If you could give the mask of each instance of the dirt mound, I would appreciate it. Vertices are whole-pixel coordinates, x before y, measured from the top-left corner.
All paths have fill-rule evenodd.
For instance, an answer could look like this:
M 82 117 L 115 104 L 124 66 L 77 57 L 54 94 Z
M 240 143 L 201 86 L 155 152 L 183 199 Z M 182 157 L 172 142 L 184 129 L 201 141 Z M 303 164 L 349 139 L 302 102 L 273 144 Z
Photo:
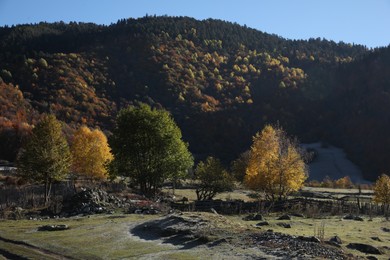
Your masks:
M 229 236 L 230 232 L 225 231 L 234 225 L 223 216 L 209 213 L 175 213 L 156 220 L 145 223 L 132 229 L 131 232 L 135 235 L 143 239 L 148 239 L 146 240 L 163 238 L 174 244 L 185 244 L 190 241 L 193 244 L 202 244 L 214 241 Z
M 145 240 L 161 240 L 165 243 L 169 243 L 178 246 L 182 249 L 186 249 L 205 244 L 208 248 L 219 247 L 214 250 L 220 252 L 222 246 L 237 253 L 233 256 L 242 256 L 244 259 L 253 257 L 257 259 L 259 255 L 266 255 L 271 258 L 275 257 L 277 258 L 290 259 L 291 257 L 313 259 L 321 258 L 328 259 L 347 259 L 342 251 L 338 248 L 322 244 L 316 237 L 298 237 L 279 233 L 269 232 L 255 233 L 254 229 L 248 229 L 248 226 L 232 222 L 224 216 L 208 213 L 181 213 L 177 214 L 172 214 L 156 220 L 144 223 L 130 230 L 133 235 Z M 223 250 L 224 254 L 231 254 Z

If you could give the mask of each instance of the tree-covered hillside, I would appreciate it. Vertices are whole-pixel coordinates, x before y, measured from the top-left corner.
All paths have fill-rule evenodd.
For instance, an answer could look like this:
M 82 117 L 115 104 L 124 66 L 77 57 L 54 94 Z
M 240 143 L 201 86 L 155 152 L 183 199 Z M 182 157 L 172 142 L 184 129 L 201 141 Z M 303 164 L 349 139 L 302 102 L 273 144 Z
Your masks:
M 201 21 L 185 17 L 146 17 L 139 19 L 125 19 L 109 26 L 80 23 L 44 23 L 0 28 L 0 106 L 0 139 L 8 145 L 1 146 L 0 157 L 12 160 L 16 154 L 18 147 L 42 113 L 53 113 L 69 126 L 67 132 L 81 124 L 97 126 L 107 131 L 113 130 L 114 118 L 119 108 L 138 102 L 144 102 L 156 107 L 164 107 L 172 113 L 197 159 L 203 159 L 210 155 L 221 158 L 226 164 L 250 147 L 252 135 L 268 123 L 279 122 L 288 132 L 298 136 L 303 141 L 322 140 L 336 142 L 346 148 L 352 158 L 366 167 L 367 177 L 372 178 L 389 169 L 390 146 L 385 146 L 389 112 L 386 108 L 386 86 L 390 87 L 389 48 L 370 52 L 363 46 L 332 42 L 322 39 L 298 40 L 288 40 L 236 24 L 212 19 Z

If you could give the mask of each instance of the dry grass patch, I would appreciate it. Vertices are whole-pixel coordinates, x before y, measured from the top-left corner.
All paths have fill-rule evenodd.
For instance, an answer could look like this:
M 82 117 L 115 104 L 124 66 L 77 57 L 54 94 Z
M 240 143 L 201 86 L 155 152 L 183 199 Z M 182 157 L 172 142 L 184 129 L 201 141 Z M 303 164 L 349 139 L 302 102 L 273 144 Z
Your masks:
M 247 201 L 251 201 L 255 200 L 247 195 L 251 195 L 251 191 L 245 190 L 235 190 L 231 192 L 226 192 L 218 193 L 215 197 L 214 199 L 229 200 L 239 200 Z M 196 201 L 197 199 L 195 189 L 176 189 L 175 192 L 176 199 L 178 202 L 181 198 L 185 197 L 189 199 L 189 201 Z M 171 194 L 172 194 L 172 189 L 169 189 L 165 188 L 161 191 Z
M 390 228 L 390 222 L 385 220 L 384 218 L 374 218 L 369 222 L 367 217 L 363 221 L 343 220 L 340 216 L 316 219 L 308 218 L 292 217 L 292 220 L 277 220 L 278 215 L 274 214 L 264 218 L 271 225 L 258 228 L 256 229 L 266 231 L 266 230 L 271 229 L 275 232 L 279 232 L 296 236 L 317 236 L 322 224 L 324 224 L 324 240 L 326 241 L 335 236 L 340 237 L 343 243 L 342 247 L 345 252 L 361 256 L 366 256 L 364 253 L 346 248 L 349 243 L 362 243 L 371 245 L 381 249 L 386 254 L 375 257 L 379 259 L 389 259 L 390 255 L 390 250 L 385 248 L 390 246 L 390 232 L 385 232 L 381 229 L 385 227 Z M 248 228 L 255 228 L 254 225 L 260 221 L 243 221 L 241 216 L 231 216 L 232 221 L 236 221 L 248 226 Z M 284 228 L 278 225 L 278 223 L 287 223 L 291 224 L 291 228 Z M 381 241 L 374 240 L 372 237 L 378 237 Z

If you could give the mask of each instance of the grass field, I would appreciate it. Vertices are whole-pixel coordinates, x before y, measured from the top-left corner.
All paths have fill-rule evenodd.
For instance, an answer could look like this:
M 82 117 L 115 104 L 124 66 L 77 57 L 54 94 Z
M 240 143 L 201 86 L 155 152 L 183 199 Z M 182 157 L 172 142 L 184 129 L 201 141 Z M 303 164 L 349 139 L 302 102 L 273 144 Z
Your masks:
M 25 257 L 29 259 L 59 259 L 63 257 L 67 257 L 75 259 L 127 259 L 145 257 L 151 254 L 153 255 L 160 254 L 169 259 L 197 259 L 191 252 L 172 251 L 172 247 L 155 243 L 148 243 L 131 237 L 129 232 L 131 227 L 141 222 L 147 221 L 157 216 L 129 215 L 111 215 L 107 216 L 96 216 L 77 218 L 35 221 L 27 220 L 14 221 L 8 220 L 0 221 L 0 237 L 17 241 L 22 241 L 30 246 L 21 245 L 0 241 L 0 250 L 10 251 L 14 254 Z M 47 232 L 37 231 L 38 227 L 46 224 L 67 224 L 70 228 L 69 230 L 53 232 Z
M 76 217 L 64 219 L 30 220 L 0 220 L 0 260 L 8 258 L 33 259 L 61 259 L 65 258 L 74 259 L 207 259 L 216 254 L 215 249 L 211 249 L 205 246 L 201 246 L 183 250 L 180 246 L 167 243 L 157 239 L 143 239 L 133 235 L 130 231 L 133 227 L 142 225 L 148 221 L 162 217 L 157 215 L 123 215 L 118 213 L 113 215 L 96 215 L 88 217 Z M 243 215 L 239 216 L 224 216 L 229 223 L 225 228 L 231 232 L 233 227 L 240 227 L 241 232 L 259 232 L 271 229 L 275 232 L 280 232 L 298 236 L 316 236 L 323 225 L 324 241 L 333 236 L 339 236 L 343 242 L 342 247 L 345 252 L 364 257 L 367 255 L 345 247 L 350 243 L 366 243 L 380 248 L 386 253 L 376 258 L 381 259 L 390 259 L 390 250 L 385 248 L 390 245 L 390 232 L 384 232 L 383 228 L 390 228 L 390 222 L 378 217 L 369 221 L 367 216 L 363 222 L 347 220 L 342 220 L 340 216 L 335 216 L 324 218 L 304 218 L 294 217 L 288 221 L 275 220 L 281 213 L 273 213 L 265 216 L 270 225 L 260 228 L 255 227 L 256 221 L 246 221 L 242 220 Z M 236 190 L 232 192 L 218 194 L 215 199 L 252 201 L 249 190 Z M 37 231 L 38 227 L 50 224 L 65 224 L 69 226 L 70 230 L 51 232 Z M 358 190 L 345 190 L 314 188 L 304 188 L 309 191 L 338 194 L 356 193 Z M 196 192 L 192 189 L 176 189 L 175 195 L 177 199 L 185 196 L 190 200 L 196 200 Z M 281 222 L 291 223 L 292 228 L 283 228 L 277 224 Z M 172 190 L 168 189 L 164 191 L 171 194 Z M 240 251 L 247 251 L 240 247 Z M 372 191 L 363 191 L 368 194 Z M 229 250 L 239 250 L 237 249 L 225 249 Z M 378 237 L 376 241 L 373 238 Z
M 183 250 L 175 246 L 152 240 L 146 241 L 131 235 L 130 229 L 136 225 L 155 219 L 161 216 L 135 215 L 100 215 L 88 217 L 63 219 L 54 219 L 38 221 L 30 220 L 21 220 L 17 221 L 7 220 L 0 221 L 0 252 L 5 250 L 19 256 L 31 259 L 60 259 L 64 257 L 75 259 L 187 259 L 206 259 L 216 253 L 206 247 L 196 247 L 187 250 Z M 255 221 L 243 221 L 241 216 L 225 216 L 229 224 L 225 229 L 229 229 L 233 226 L 242 227 L 249 232 L 271 229 L 275 232 L 280 232 L 295 235 L 313 236 L 324 222 L 325 241 L 336 235 L 342 239 L 344 251 L 356 255 L 365 256 L 365 254 L 344 247 L 349 243 L 366 243 L 381 248 L 390 245 L 390 233 L 382 231 L 383 227 L 390 228 L 390 222 L 386 222 L 383 218 L 374 218 L 371 222 L 366 219 L 362 222 L 342 220 L 338 217 L 322 219 L 313 219 L 293 217 L 291 221 L 284 221 L 276 220 L 277 215 L 270 215 L 265 217 L 270 225 L 259 229 L 254 227 Z M 47 224 L 67 224 L 71 228 L 65 231 L 47 232 L 37 231 L 38 227 Z M 288 222 L 293 226 L 289 229 L 277 226 L 278 222 Z M 380 259 L 389 259 L 390 250 L 386 250 L 384 255 L 376 257 Z M 3 239 L 22 242 L 22 244 L 4 241 Z M 370 237 L 378 237 L 381 241 L 374 240 Z
M 249 190 L 243 189 L 237 189 L 231 192 L 226 192 L 218 193 L 214 199 L 231 200 L 235 200 L 252 201 L 256 200 L 250 196 L 253 192 Z M 335 198 L 336 198 L 351 194 L 356 194 L 360 191 L 357 189 L 336 189 L 332 188 L 310 187 L 303 187 L 303 191 L 319 193 L 324 194 L 331 194 Z M 194 201 L 197 199 L 195 189 L 182 188 L 175 190 L 175 197 L 179 200 L 183 197 L 187 197 L 190 201 Z M 370 197 L 374 194 L 372 190 L 362 190 L 362 194 L 366 197 Z M 164 188 L 163 192 L 167 193 L 172 194 L 172 189 Z

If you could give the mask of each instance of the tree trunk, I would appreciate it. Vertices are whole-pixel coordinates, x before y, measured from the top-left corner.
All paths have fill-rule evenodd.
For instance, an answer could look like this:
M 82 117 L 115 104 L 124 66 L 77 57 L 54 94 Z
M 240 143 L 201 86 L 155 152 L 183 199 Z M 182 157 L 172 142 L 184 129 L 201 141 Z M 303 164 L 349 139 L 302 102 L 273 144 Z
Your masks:
M 173 180 L 172 187 L 172 195 L 175 195 L 176 181 L 177 180 Z
M 46 179 L 45 182 L 45 193 L 44 198 L 45 202 L 45 206 L 47 206 L 50 198 L 50 195 L 52 183 L 49 179 Z

